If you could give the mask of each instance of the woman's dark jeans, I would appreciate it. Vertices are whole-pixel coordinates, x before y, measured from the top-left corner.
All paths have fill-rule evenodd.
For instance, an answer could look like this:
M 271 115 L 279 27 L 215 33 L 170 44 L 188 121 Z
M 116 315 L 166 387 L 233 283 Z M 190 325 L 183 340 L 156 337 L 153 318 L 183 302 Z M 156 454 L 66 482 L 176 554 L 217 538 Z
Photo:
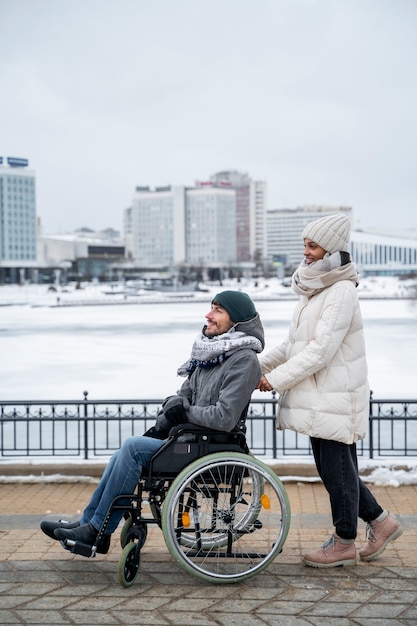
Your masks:
M 371 492 L 359 477 L 358 470 L 356 444 L 349 445 L 340 442 L 320 439 L 311 437 L 310 439 L 317 470 L 330 497 L 333 522 L 337 535 L 342 538 L 348 540 L 355 539 L 357 534 L 357 521 L 358 517 L 367 522 L 374 520 L 384 511 L 377 502 Z

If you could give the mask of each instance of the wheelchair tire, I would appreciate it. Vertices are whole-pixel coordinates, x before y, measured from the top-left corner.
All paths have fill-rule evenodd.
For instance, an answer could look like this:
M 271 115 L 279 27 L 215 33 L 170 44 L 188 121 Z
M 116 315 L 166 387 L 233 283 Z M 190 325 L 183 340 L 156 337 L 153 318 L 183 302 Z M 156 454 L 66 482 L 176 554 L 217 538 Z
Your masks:
M 122 549 L 129 543 L 137 540 L 141 549 L 146 541 L 147 535 L 147 524 L 144 522 L 139 522 L 138 524 L 134 524 L 131 516 L 126 518 L 126 519 L 122 527 L 120 535 L 120 542 Z
M 129 515 L 125 520 L 120 533 L 120 543 L 122 548 L 124 548 L 129 542 L 128 535 L 129 531 L 133 524 L 133 520 L 131 516 Z
M 217 583 L 232 583 L 247 579 L 266 568 L 282 550 L 290 525 L 290 505 L 284 486 L 272 470 L 266 465 L 254 457 L 239 453 L 222 452 L 208 455 L 191 463 L 174 480 L 166 496 L 162 512 L 162 530 L 167 547 L 174 559 L 189 573 L 202 580 Z
M 131 542 L 125 546 L 119 559 L 117 573 L 120 584 L 124 587 L 130 587 L 136 579 L 139 572 L 140 556 L 140 547 L 137 543 Z

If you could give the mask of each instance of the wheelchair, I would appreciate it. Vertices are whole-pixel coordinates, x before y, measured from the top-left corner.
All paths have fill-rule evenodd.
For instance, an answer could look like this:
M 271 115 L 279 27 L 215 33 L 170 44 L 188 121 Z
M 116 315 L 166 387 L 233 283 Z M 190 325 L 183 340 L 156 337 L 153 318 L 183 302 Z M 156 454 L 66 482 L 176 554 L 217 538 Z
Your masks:
M 269 467 L 251 455 L 247 447 L 244 429 L 228 433 L 203 428 L 190 424 L 183 424 L 172 429 L 168 440 L 152 456 L 148 467 L 139 480 L 135 494 L 121 494 L 112 502 L 95 544 L 84 556 L 94 556 L 112 513 L 115 509 L 124 511 L 124 522 L 120 535 L 122 551 L 118 565 L 118 580 L 123 587 L 130 587 L 138 577 L 141 550 L 146 541 L 148 525 L 155 524 L 161 528 L 166 545 L 173 558 L 185 571 L 203 581 L 214 583 L 234 583 L 248 579 L 266 568 L 282 550 L 290 526 L 290 504 L 283 484 Z

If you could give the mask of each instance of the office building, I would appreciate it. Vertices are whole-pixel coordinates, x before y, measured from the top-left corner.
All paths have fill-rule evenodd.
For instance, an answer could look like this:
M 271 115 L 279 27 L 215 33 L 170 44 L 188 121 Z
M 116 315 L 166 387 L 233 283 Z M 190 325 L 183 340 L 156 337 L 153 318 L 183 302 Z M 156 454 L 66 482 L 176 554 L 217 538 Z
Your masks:
M 150 266 L 170 266 L 185 263 L 185 233 L 184 229 L 185 217 L 185 188 L 180 186 L 176 187 L 166 186 L 152 190 L 148 187 L 137 187 L 132 200 L 132 206 L 125 211 L 124 220 L 127 254 L 135 263 Z
M 417 237 L 411 235 L 410 237 L 398 236 L 394 234 L 360 231 L 352 231 L 350 246 L 352 258 L 361 274 L 365 276 L 369 276 L 373 275 L 398 276 L 417 275 Z
M 132 206 L 125 210 L 124 218 L 125 238 L 128 257 L 138 265 L 164 268 L 188 264 L 210 265 L 215 264 L 221 265 L 236 262 L 236 195 L 234 190 L 227 188 L 215 188 L 210 185 L 196 188 L 174 187 L 158 187 L 152 190 L 148 187 L 137 187 L 132 200 Z
M 28 169 L 29 161 L 25 159 L 10 157 L 0 157 L 0 282 L 22 282 L 28 278 L 32 277 L 32 270 L 36 266 L 37 246 L 36 188 L 34 171 Z
M 228 265 L 236 262 L 236 195 L 233 189 L 204 187 L 186 190 L 186 259 L 188 264 L 205 265 Z
M 236 263 L 256 262 L 264 259 L 266 247 L 266 196 L 267 186 L 265 181 L 254 181 L 247 174 L 234 170 L 225 170 L 211 176 L 210 181 L 214 187 L 235 189 L 236 193 Z M 196 183 L 197 187 L 203 183 Z
M 112 280 L 118 273 L 113 271 L 113 265 L 123 263 L 125 255 L 125 249 L 118 232 L 111 229 L 107 229 L 98 233 L 86 228 L 82 228 L 70 234 L 58 235 L 40 235 L 38 244 L 39 282 L 65 282 L 69 281 Z

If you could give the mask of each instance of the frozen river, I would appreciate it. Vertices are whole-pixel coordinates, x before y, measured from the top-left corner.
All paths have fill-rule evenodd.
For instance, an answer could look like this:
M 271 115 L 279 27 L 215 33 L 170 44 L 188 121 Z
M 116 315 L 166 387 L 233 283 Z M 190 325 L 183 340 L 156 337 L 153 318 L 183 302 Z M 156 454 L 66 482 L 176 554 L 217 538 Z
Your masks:
M 150 304 L 126 304 L 62 307 L 0 306 L 0 329 L 1 347 L 0 372 L 0 398 L 6 400 L 62 399 L 80 399 L 84 390 L 89 391 L 89 399 L 141 399 L 162 398 L 175 392 L 183 380 L 176 375 L 176 368 L 188 358 L 192 342 L 204 323 L 204 316 L 209 308 L 209 298 L 206 302 Z M 417 302 L 408 300 L 362 300 L 361 305 L 364 319 L 368 356 L 370 384 L 376 398 L 415 398 L 417 394 Z M 285 337 L 292 311 L 295 305 L 294 301 L 260 301 L 256 305 L 264 324 L 267 350 Z

